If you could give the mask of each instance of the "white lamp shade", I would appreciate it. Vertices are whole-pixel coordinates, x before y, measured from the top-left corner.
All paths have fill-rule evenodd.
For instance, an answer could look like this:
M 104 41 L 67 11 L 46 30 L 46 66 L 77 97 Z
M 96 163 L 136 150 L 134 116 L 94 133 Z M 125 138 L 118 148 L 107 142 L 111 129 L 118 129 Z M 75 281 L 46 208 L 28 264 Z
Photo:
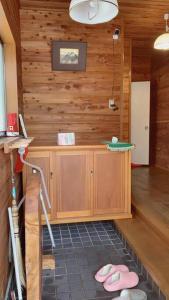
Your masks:
M 162 50 L 169 50 L 169 33 L 165 33 L 161 35 L 155 40 L 154 47 L 155 49 Z
M 118 7 L 118 3 L 117 0 L 72 0 L 70 4 L 69 12 L 72 19 L 80 23 L 85 24 L 98 24 L 107 22 L 111 20 L 116 17 L 119 11 Z

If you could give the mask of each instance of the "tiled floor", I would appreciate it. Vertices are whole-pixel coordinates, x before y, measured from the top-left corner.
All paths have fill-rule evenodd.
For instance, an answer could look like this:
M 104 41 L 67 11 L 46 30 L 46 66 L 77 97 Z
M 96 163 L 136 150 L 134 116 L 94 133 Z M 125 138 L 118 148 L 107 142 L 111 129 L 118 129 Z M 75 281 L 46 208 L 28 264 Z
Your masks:
M 119 292 L 111 293 L 105 291 L 102 285 L 96 282 L 94 278 L 94 275 L 99 268 L 104 265 L 109 263 L 116 264 L 124 264 L 128 265 L 129 269 L 138 273 L 140 278 L 140 282 L 138 287 L 146 292 L 148 296 L 148 300 L 156 300 L 160 298 L 153 292 L 150 283 L 141 273 L 139 274 L 138 267 L 120 239 L 114 227 L 111 222 L 96 222 L 92 223 L 86 223 L 63 225 L 52 225 L 56 245 L 56 249 L 52 250 L 46 226 L 44 229 L 43 236 L 43 252 L 47 254 L 54 253 L 56 260 L 56 270 L 47 270 L 43 272 L 43 300 L 51 300 L 55 299 L 60 300 L 109 300 L 119 295 Z

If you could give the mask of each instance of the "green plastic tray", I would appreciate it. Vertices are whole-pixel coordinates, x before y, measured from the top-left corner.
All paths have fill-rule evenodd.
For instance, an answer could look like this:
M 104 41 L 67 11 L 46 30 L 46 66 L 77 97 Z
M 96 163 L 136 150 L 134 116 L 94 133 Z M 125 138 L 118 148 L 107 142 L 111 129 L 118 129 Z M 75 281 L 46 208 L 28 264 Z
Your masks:
M 128 151 L 134 149 L 134 145 L 129 143 L 121 142 L 116 143 L 112 143 L 108 141 L 103 142 L 107 145 L 107 149 L 111 151 Z

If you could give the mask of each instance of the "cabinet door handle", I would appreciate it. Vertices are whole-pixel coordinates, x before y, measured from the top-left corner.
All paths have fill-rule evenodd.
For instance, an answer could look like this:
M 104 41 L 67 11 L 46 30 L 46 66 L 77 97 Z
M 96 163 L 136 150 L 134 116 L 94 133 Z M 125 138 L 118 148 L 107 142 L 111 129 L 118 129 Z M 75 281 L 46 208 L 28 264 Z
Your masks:
M 32 168 L 32 174 L 36 174 L 38 171 L 36 169 Z

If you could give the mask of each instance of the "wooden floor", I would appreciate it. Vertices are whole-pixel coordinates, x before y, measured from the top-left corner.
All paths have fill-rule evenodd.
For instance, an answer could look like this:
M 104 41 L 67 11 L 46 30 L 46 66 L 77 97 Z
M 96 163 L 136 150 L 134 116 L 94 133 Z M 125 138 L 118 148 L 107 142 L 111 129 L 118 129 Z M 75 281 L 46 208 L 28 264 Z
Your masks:
M 147 269 L 156 283 L 167 297 L 169 300 L 169 172 L 156 168 L 148 168 L 137 168 L 132 171 L 132 205 L 133 203 L 134 216 L 132 220 L 124 220 L 116 221 L 116 224 L 123 233 L 128 241 Z

